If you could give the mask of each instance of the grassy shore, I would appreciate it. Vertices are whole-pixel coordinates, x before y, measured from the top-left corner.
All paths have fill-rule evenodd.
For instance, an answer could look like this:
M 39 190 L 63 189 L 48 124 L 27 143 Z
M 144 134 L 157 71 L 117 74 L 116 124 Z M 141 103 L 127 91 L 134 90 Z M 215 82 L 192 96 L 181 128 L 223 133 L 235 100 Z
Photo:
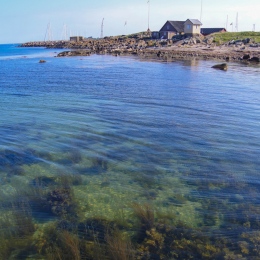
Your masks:
M 248 38 L 252 39 L 255 43 L 259 43 L 260 41 L 260 32 L 254 32 L 249 31 L 245 32 L 235 32 L 217 33 L 211 35 L 214 37 L 214 42 L 217 44 L 223 44 L 232 40 L 241 40 L 247 38 Z

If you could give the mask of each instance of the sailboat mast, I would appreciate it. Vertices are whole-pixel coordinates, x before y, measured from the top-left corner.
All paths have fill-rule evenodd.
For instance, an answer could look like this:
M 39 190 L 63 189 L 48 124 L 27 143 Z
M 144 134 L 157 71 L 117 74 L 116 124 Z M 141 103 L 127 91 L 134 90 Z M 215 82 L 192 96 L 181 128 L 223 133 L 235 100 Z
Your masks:
M 104 18 L 102 19 L 101 30 L 101 34 L 100 38 L 103 38 L 103 32 L 104 22 Z

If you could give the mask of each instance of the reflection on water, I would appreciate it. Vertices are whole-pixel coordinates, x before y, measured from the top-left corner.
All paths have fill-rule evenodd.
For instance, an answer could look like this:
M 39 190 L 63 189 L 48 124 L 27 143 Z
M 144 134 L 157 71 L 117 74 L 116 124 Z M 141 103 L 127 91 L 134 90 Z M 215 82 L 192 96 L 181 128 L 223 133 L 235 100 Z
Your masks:
M 1 109 L 0 132 L 1 143 L 0 148 L 0 259 L 257 259 L 259 255 L 259 171 L 259 120 L 259 89 L 257 83 L 257 74 L 247 67 L 248 76 L 244 81 L 244 72 L 234 64 L 226 73 L 211 70 L 212 62 L 195 61 L 167 63 L 139 61 L 135 59 L 106 56 L 92 56 L 81 60 L 76 58 L 62 59 L 49 58 L 44 66 L 38 64 L 36 59 L 5 61 L 4 73 L 0 72 Z M 15 65 L 15 78 L 7 77 Z

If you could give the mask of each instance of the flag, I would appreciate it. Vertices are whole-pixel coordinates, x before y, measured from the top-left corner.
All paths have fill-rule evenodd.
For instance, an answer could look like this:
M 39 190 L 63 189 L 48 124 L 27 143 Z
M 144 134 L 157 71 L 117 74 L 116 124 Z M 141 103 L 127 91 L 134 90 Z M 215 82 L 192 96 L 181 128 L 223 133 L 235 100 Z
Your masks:
M 127 21 L 126 20 L 124 26 L 126 26 L 127 25 Z
M 233 23 L 229 24 L 232 25 L 233 25 Z

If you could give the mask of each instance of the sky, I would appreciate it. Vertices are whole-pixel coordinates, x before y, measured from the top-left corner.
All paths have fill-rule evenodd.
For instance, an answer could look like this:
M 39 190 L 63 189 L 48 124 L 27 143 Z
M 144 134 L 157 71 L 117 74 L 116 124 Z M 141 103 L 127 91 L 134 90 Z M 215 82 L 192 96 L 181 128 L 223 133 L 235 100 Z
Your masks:
M 136 33 L 147 30 L 149 20 L 149 26 L 152 31 L 158 31 L 164 24 L 168 20 L 184 21 L 189 18 L 202 20 L 203 27 L 227 27 L 228 31 L 236 30 L 236 17 L 238 13 L 238 31 L 252 31 L 255 24 L 255 30 L 260 32 L 260 0 L 220 0 L 216 1 L 210 0 L 149 0 L 128 0 L 21 0 L 0 0 L 0 43 L 21 43 L 31 41 L 56 40 L 60 40 L 70 36 L 79 35 L 86 37 L 101 37 L 101 25 L 104 17 L 103 30 L 103 36 L 109 36 Z

